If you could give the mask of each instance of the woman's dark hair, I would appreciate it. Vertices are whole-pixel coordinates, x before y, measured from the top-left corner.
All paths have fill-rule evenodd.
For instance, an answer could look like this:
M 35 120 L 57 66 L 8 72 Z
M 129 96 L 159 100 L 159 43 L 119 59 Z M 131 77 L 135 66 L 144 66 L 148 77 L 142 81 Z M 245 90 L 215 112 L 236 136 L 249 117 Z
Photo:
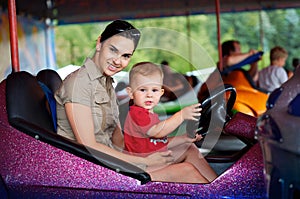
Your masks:
M 116 20 L 106 26 L 105 30 L 103 31 L 101 35 L 100 42 L 102 42 L 111 37 L 118 34 L 119 35 L 127 38 L 132 40 L 134 43 L 134 47 L 136 48 L 138 44 L 140 37 L 140 31 L 134 27 L 134 26 L 127 22 L 122 20 Z
M 164 60 L 160 63 L 163 65 L 169 65 L 168 61 Z

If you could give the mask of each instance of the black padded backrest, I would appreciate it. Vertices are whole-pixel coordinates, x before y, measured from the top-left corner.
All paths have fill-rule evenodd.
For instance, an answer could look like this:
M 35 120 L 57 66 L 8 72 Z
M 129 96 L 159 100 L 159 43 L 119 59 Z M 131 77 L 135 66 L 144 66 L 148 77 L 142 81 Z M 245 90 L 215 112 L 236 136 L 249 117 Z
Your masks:
M 9 75 L 6 80 L 6 104 L 8 119 L 10 125 L 30 136 L 35 138 L 41 141 L 85 159 L 96 164 L 134 178 L 140 180 L 142 184 L 149 182 L 151 179 L 150 175 L 138 167 L 109 155 L 83 145 L 59 135 L 53 131 L 52 119 L 49 111 L 47 110 L 46 97 L 35 76 L 33 76 L 27 72 L 21 71 L 23 72 L 16 72 Z
M 6 95 L 7 109 L 9 121 L 18 120 L 22 120 L 29 121 L 34 124 L 42 128 L 52 131 L 54 130 L 54 124 L 53 126 L 50 110 L 47 109 L 47 100 L 45 95 L 38 82 L 35 77 L 27 72 L 23 71 L 10 74 L 7 78 L 6 87 Z
M 59 88 L 62 82 L 62 80 L 58 73 L 55 71 L 51 69 L 46 69 L 39 71 L 37 75 L 36 76 L 37 80 L 45 84 L 52 92 L 53 94 Z

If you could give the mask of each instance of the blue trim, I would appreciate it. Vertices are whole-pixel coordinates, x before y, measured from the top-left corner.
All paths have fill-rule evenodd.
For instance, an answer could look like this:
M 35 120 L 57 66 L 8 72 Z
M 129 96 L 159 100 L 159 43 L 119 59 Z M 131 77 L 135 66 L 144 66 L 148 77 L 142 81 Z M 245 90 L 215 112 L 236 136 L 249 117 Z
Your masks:
M 54 95 L 50 89 L 43 83 L 39 81 L 38 82 L 40 85 L 42 89 L 45 94 L 47 101 L 48 101 L 51 113 L 52 120 L 53 122 L 54 130 L 56 133 L 57 128 L 57 124 L 56 109 L 56 101 L 54 97 Z
M 265 52 L 259 51 L 261 52 L 256 53 L 253 55 L 248 57 L 240 62 L 229 67 L 225 69 L 220 73 L 223 75 L 225 75 L 233 71 L 234 70 L 241 68 L 244 66 L 252 63 L 258 61 L 263 54 Z

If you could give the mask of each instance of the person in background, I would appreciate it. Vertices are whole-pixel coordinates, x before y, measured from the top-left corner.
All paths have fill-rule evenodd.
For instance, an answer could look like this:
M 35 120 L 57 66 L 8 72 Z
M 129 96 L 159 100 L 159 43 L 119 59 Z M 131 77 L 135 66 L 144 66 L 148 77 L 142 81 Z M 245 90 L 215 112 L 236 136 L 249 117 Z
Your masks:
M 241 52 L 241 45 L 239 41 L 237 40 L 227 40 L 222 43 L 222 69 L 220 66 L 220 62 L 217 63 L 217 67 L 210 75 L 207 79 L 205 83 L 203 83 L 198 94 L 198 99 L 201 101 L 208 93 L 210 89 L 213 89 L 219 86 L 224 83 L 222 78 L 221 73 L 224 69 L 228 68 L 233 65 L 237 64 L 247 58 L 253 55 L 259 51 L 251 49 L 247 52 Z M 250 66 L 249 70 L 247 72 L 252 79 L 253 83 L 256 85 L 258 81 L 258 61 L 251 63 Z
M 135 165 L 143 169 L 149 173 L 153 181 L 166 181 L 189 182 L 194 178 L 197 171 L 190 163 L 184 163 L 174 164 L 174 158 L 171 151 L 157 152 L 145 157 L 130 155 L 124 151 L 124 140 L 119 121 L 119 112 L 116 95 L 112 85 L 113 80 L 111 76 L 121 71 L 127 67 L 140 39 L 140 31 L 126 21 L 116 20 L 109 24 L 98 38 L 96 44 L 96 50 L 91 58 L 88 57 L 80 68 L 66 77 L 61 86 L 55 94 L 57 109 L 57 133 L 67 138 L 117 158 Z M 152 169 L 156 167 L 163 168 L 159 170 Z
M 216 178 L 216 173 L 211 168 L 199 151 L 194 142 L 199 141 L 203 136 L 196 134 L 194 138 L 190 138 L 186 134 L 169 138 L 168 137 L 172 132 L 186 120 L 193 120 L 197 121 L 201 110 L 199 103 L 188 106 L 179 111 L 165 120 L 161 121 L 159 119 L 158 114 L 154 113 L 153 108 L 159 103 L 160 99 L 164 92 L 163 85 L 163 72 L 158 66 L 150 62 L 142 62 L 134 65 L 129 74 L 129 86 L 127 89 L 129 95 L 134 104 L 130 106 L 129 112 L 125 121 L 124 130 L 124 134 L 125 150 L 129 151 L 132 154 L 143 156 L 147 156 L 155 152 L 171 150 L 173 152 L 175 159 L 175 163 L 186 162 L 194 166 L 199 172 L 197 176 L 201 176 L 201 178 L 195 179 L 202 183 L 210 182 Z
M 238 63 L 251 56 L 258 52 L 259 51 L 251 49 L 247 52 L 243 53 L 241 51 L 241 45 L 239 41 L 237 40 L 230 40 L 223 42 L 222 45 L 223 69 L 231 66 Z M 258 78 L 258 61 L 250 64 L 250 69 L 247 71 L 248 73 L 252 78 L 254 82 L 257 82 Z
M 297 67 L 300 63 L 300 59 L 298 58 L 293 58 L 292 63 L 292 68 L 293 66 L 292 70 L 286 70 L 288 76 L 288 80 L 289 79 L 293 76 L 295 71 Z
M 293 58 L 292 63 L 292 67 L 293 65 L 294 70 L 298 67 L 300 63 L 300 59 L 298 58 Z
M 271 92 L 282 85 L 282 84 L 288 80 L 288 76 L 286 72 L 283 68 L 285 64 L 288 57 L 288 53 L 283 47 L 279 46 L 276 46 L 271 49 L 270 56 L 270 65 L 264 68 L 260 71 L 259 72 L 259 87 L 269 92 Z

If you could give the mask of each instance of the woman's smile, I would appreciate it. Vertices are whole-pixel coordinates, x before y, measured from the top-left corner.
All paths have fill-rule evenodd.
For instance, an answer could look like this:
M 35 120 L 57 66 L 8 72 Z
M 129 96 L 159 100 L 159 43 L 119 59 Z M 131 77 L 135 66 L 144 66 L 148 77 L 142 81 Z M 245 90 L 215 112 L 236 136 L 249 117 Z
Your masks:
M 114 72 L 119 68 L 111 64 L 110 65 L 109 63 L 108 68 L 110 71 Z

